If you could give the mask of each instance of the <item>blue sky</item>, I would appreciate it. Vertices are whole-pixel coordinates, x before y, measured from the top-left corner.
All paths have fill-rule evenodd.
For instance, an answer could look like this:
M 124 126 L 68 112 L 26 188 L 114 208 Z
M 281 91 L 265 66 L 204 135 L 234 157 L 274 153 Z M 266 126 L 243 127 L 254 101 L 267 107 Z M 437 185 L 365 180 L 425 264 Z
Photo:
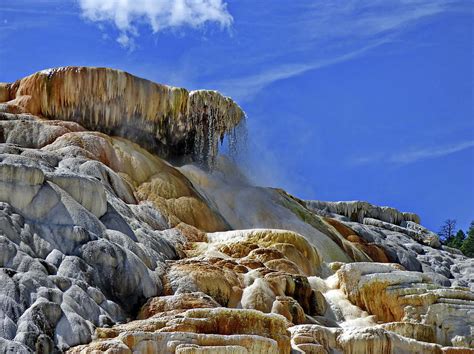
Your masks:
M 238 101 L 248 115 L 249 153 L 245 165 L 258 184 L 282 187 L 301 198 L 327 200 L 364 200 L 420 213 L 423 224 L 436 230 L 445 218 L 455 218 L 463 229 L 474 219 L 474 149 L 473 38 L 474 8 L 471 1 L 431 0 L 350 0 L 345 1 L 245 0 L 178 0 L 172 1 L 130 0 L 3 0 L 0 4 L 0 81 L 12 81 L 44 68 L 68 65 L 106 66 L 121 69 L 158 82 L 195 89 L 202 88 L 217 89 Z

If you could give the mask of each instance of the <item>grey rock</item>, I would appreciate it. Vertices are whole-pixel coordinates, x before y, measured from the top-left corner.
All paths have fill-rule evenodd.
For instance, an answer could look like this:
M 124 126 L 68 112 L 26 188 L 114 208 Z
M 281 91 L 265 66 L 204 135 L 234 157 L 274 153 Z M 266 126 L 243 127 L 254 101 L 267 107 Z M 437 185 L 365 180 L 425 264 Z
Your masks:
M 178 256 L 172 242 L 179 234 L 162 231 L 169 227 L 160 213 L 150 205 L 128 205 L 136 201 L 127 182 L 108 167 L 99 162 L 70 156 L 77 152 L 70 149 L 59 152 L 0 144 L 0 285 L 0 352 L 13 353 L 41 352 L 48 353 L 60 352 L 72 346 L 90 341 L 96 326 L 108 326 L 127 320 L 149 297 L 159 295 L 162 289 L 160 276 L 165 268 L 165 261 Z M 38 128 L 32 147 L 43 145 L 42 128 Z M 26 144 L 17 136 L 17 143 Z M 10 130 L 14 126 L 4 123 Z
M 337 214 L 348 217 L 352 221 L 356 221 L 360 223 L 363 223 L 364 218 L 373 218 L 385 222 L 397 225 L 399 225 L 407 221 L 412 221 L 419 224 L 420 220 L 419 216 L 413 213 L 402 212 L 390 207 L 379 207 L 363 201 L 347 201 L 331 202 L 310 200 L 305 202 L 308 208 L 316 210 L 323 210 L 327 212 Z

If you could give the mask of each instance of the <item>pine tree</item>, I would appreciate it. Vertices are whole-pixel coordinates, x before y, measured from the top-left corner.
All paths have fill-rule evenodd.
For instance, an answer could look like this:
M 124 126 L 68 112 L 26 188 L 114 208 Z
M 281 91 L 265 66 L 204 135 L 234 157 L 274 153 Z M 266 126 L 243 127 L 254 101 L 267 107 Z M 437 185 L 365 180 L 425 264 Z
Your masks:
M 461 250 L 466 256 L 474 258 L 474 221 L 472 221 L 469 228 L 467 236 L 464 241 L 461 247 Z
M 465 233 L 461 230 L 460 230 L 455 234 L 457 235 L 453 236 L 446 241 L 445 244 L 449 247 L 455 248 L 460 250 L 466 237 Z

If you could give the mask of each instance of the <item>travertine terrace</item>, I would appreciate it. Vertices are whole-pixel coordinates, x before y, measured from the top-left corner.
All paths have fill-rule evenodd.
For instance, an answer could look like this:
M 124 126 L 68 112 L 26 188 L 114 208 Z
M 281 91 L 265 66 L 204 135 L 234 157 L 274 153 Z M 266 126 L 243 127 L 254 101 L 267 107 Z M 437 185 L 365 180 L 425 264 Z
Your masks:
M 440 244 L 438 236 L 422 226 L 418 215 L 362 202 L 332 202 L 304 201 L 281 190 L 251 185 L 230 160 L 218 154 L 219 141 L 236 127 L 245 115 L 236 103 L 214 91 L 190 91 L 153 83 L 116 70 L 101 68 L 68 67 L 42 71 L 10 84 L 0 84 L 0 352 L 19 353 L 331 353 L 474 353 L 474 261 Z

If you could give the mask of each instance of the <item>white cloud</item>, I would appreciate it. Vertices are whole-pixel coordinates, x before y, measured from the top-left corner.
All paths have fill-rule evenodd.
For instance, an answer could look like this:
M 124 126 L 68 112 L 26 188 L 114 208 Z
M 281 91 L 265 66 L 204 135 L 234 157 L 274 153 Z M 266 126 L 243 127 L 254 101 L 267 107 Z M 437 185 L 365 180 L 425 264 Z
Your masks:
M 94 22 L 110 22 L 114 24 L 120 32 L 117 40 L 122 46 L 130 49 L 134 49 L 135 43 L 134 38 L 139 35 L 138 29 L 138 25 L 143 24 L 149 25 L 153 32 L 156 33 L 165 29 L 181 27 L 186 26 L 196 28 L 210 22 L 218 24 L 223 28 L 229 27 L 232 23 L 233 19 L 227 9 L 227 4 L 221 0 L 78 0 L 82 13 L 85 18 Z
M 391 154 L 383 154 L 381 153 L 368 156 L 362 156 L 352 160 L 352 165 L 365 165 L 374 163 L 387 162 L 395 164 L 408 164 L 423 160 L 436 158 L 445 156 L 459 152 L 474 147 L 474 140 L 470 140 L 457 143 L 441 146 L 426 148 L 420 148 L 403 151 Z
M 125 48 L 129 48 L 132 52 L 135 48 L 135 42 L 133 38 L 129 36 L 125 33 L 121 33 L 116 39 L 119 44 L 123 47 Z

